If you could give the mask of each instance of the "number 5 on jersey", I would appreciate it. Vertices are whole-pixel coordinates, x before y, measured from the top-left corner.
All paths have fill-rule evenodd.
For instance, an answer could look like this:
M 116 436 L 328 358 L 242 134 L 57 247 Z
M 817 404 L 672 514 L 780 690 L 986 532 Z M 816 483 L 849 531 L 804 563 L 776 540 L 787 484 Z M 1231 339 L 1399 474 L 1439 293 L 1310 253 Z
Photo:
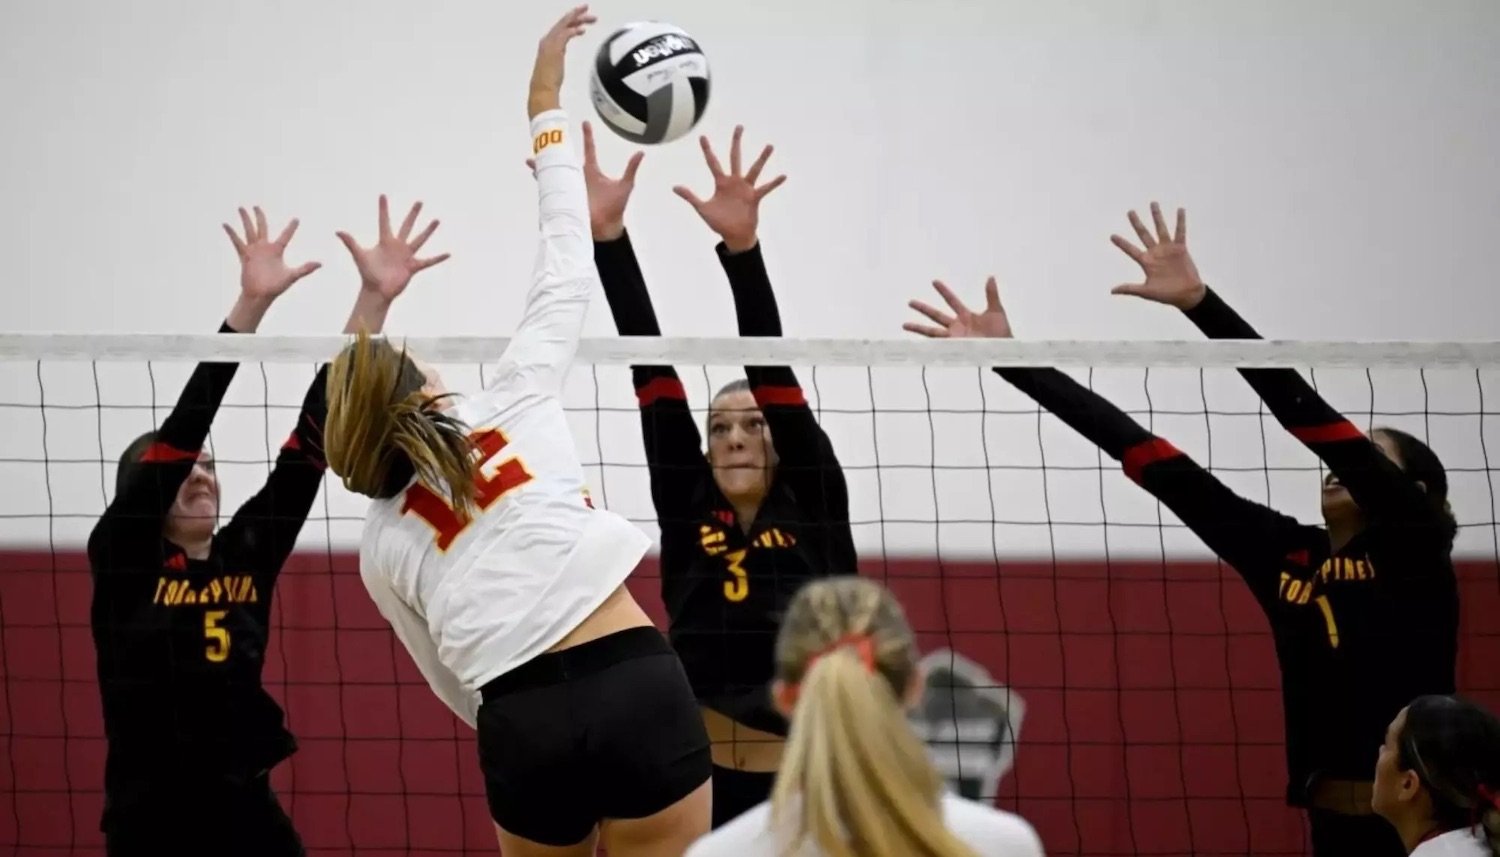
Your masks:
M 491 429 L 475 433 L 471 438 L 480 455 L 476 470 L 476 504 L 480 512 L 487 510 L 506 494 L 534 479 L 519 458 L 513 457 L 502 460 L 492 476 L 484 476 L 488 463 L 507 446 L 508 440 L 499 429 Z M 433 528 L 437 549 L 446 552 L 472 521 L 454 510 L 448 501 L 418 481 L 406 490 L 402 513 L 413 513 Z
M 205 656 L 208 661 L 215 663 L 221 663 L 227 660 L 230 649 L 230 636 L 228 630 L 219 625 L 226 616 L 228 611 L 222 610 L 212 610 L 206 612 L 204 616 L 205 650 Z

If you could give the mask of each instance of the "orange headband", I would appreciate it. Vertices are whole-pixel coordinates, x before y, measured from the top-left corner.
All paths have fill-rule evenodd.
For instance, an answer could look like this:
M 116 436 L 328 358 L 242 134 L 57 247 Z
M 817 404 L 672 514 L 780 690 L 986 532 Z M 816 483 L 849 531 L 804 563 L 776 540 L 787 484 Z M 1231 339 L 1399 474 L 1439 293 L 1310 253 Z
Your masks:
M 874 644 L 873 638 L 867 633 L 850 633 L 842 636 L 812 655 L 804 668 L 804 677 L 819 660 L 836 651 L 846 648 L 852 649 L 868 672 L 873 674 L 876 670 Z M 790 709 L 795 707 L 800 693 L 800 682 L 785 684 L 781 700 L 784 707 Z

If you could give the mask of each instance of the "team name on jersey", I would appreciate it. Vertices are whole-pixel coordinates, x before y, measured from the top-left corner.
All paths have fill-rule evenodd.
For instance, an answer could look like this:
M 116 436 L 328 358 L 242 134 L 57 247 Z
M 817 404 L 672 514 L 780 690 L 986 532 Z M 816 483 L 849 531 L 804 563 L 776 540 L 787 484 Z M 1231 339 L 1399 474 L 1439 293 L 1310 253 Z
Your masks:
M 789 548 L 798 544 L 795 536 L 773 526 L 763 531 L 749 542 L 752 548 Z M 719 556 L 727 551 L 727 536 L 725 531 L 709 525 L 700 525 L 700 544 L 708 556 Z
M 1375 567 L 1366 560 L 1335 557 L 1324 561 L 1318 572 L 1318 576 L 1321 582 L 1336 581 L 1342 582 L 1375 580 Z
M 1310 603 L 1329 582 L 1369 582 L 1375 579 L 1375 568 L 1367 560 L 1333 557 L 1324 561 L 1317 571 L 1309 577 L 1294 576 L 1291 572 L 1283 571 L 1280 575 L 1278 598 L 1288 603 L 1302 605 Z
M 226 575 L 214 578 L 205 584 L 200 584 L 196 581 L 176 577 L 160 576 L 151 603 L 170 607 L 259 603 L 258 591 L 251 575 Z
M 685 51 L 697 50 L 697 46 L 692 40 L 676 34 L 666 34 L 650 41 L 635 50 L 630 56 L 637 69 L 649 64 L 653 61 L 666 58 Z
M 1306 578 L 1294 576 L 1288 571 L 1281 572 L 1278 589 L 1278 598 L 1283 602 L 1297 607 L 1313 605 L 1321 612 L 1330 648 L 1337 649 L 1340 643 L 1339 628 L 1332 604 L 1328 595 L 1322 592 L 1330 582 L 1349 582 L 1358 583 L 1374 581 L 1376 575 L 1374 566 L 1366 560 L 1332 557 L 1325 560 L 1316 572 Z M 1304 554 L 1302 561 L 1307 561 Z

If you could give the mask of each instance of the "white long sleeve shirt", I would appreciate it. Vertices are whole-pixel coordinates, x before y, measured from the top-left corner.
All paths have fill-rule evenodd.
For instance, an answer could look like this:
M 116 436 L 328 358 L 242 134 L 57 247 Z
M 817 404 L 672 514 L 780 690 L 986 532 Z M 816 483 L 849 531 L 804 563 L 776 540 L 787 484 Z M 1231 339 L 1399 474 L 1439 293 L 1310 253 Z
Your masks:
M 457 403 L 452 412 L 471 428 L 483 454 L 479 514 L 460 528 L 443 493 L 414 481 L 399 497 L 374 501 L 367 515 L 361 546 L 361 576 L 371 596 L 436 693 L 463 721 L 474 727 L 480 686 L 545 652 L 574 629 L 626 580 L 650 545 L 648 537 L 623 517 L 589 505 L 583 472 L 558 395 L 575 352 L 589 301 L 597 283 L 584 179 L 563 111 L 542 113 L 531 122 L 540 207 L 540 244 L 533 283 L 520 324 L 484 392 Z
M 1410 853 L 1409 857 L 1490 857 L 1490 850 L 1479 827 L 1451 831 L 1421 843 Z
M 941 799 L 942 814 L 948 829 L 980 857 L 1044 857 L 1043 847 L 1032 826 L 1019 816 L 945 792 Z M 784 857 L 791 831 L 775 829 L 772 824 L 771 803 L 765 802 L 747 811 L 732 821 L 696 841 L 687 851 L 685 857 Z M 790 857 L 821 857 L 821 850 L 808 841 Z

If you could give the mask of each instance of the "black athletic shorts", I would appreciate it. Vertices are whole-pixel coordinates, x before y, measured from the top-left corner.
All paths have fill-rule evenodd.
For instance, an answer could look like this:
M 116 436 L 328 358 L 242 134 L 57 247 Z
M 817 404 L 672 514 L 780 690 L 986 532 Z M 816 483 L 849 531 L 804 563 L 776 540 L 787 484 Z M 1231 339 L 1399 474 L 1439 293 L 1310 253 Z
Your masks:
M 728 823 L 744 813 L 770 799 L 776 779 L 776 772 L 754 772 L 722 767 L 715 765 L 713 769 L 712 804 L 711 827 L 716 829 Z
M 492 819 L 507 832 L 544 845 L 565 846 L 584 841 L 601 820 L 640 818 L 659 812 L 693 792 L 710 778 L 712 769 L 708 736 L 682 666 L 663 635 L 653 627 L 640 627 L 618 632 L 578 646 L 542 655 L 484 685 L 477 720 L 479 754 Z

